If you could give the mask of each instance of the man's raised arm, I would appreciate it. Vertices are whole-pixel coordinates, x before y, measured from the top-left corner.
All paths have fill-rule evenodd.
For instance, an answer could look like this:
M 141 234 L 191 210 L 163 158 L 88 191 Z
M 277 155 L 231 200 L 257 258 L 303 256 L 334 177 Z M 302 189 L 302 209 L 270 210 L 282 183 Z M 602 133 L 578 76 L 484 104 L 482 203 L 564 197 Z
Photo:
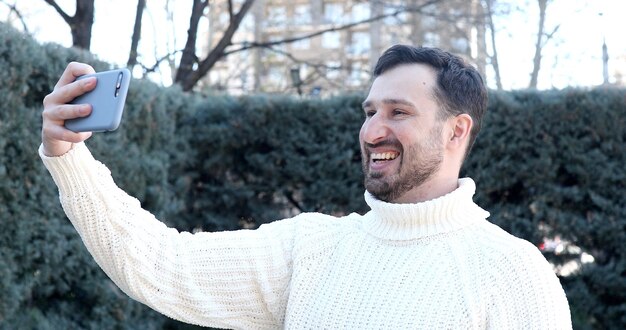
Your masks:
M 182 321 L 200 325 L 224 328 L 277 328 L 283 324 L 290 277 L 292 268 L 291 253 L 293 243 L 294 219 L 263 225 L 260 229 L 217 233 L 182 233 L 167 227 L 141 206 L 138 200 L 128 195 L 115 184 L 106 166 L 95 160 L 83 142 L 92 133 L 74 133 L 64 128 L 64 120 L 88 115 L 91 109 L 86 105 L 68 105 L 69 101 L 95 87 L 95 80 L 74 81 L 77 76 L 94 72 L 90 66 L 78 63 L 70 63 L 52 93 L 44 99 L 42 143 L 38 152 L 58 187 L 61 203 L 65 212 L 95 260 L 113 281 L 128 295 L 164 314 Z

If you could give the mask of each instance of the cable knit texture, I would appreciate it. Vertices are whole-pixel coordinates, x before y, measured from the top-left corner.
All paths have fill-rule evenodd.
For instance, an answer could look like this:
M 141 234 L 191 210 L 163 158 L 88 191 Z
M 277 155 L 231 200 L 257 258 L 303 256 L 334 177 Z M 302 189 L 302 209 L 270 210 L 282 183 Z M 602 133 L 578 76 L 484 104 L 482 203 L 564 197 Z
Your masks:
M 505 232 L 485 219 L 490 215 L 471 200 L 476 186 L 470 178 L 459 180 L 459 189 L 439 198 L 418 204 L 393 204 L 380 201 L 366 192 L 364 197 L 372 210 L 364 215 L 354 214 L 338 218 L 316 213 L 309 213 L 264 225 L 256 230 L 210 233 L 180 233 L 166 226 L 115 185 L 107 168 L 93 158 L 82 142 L 64 156 L 52 158 L 40 155 L 58 187 L 63 208 L 96 261 L 113 281 L 129 296 L 172 318 L 199 325 L 239 329 L 386 329 L 418 328 L 425 329 L 571 329 L 570 313 L 564 292 L 550 265 L 534 246 Z

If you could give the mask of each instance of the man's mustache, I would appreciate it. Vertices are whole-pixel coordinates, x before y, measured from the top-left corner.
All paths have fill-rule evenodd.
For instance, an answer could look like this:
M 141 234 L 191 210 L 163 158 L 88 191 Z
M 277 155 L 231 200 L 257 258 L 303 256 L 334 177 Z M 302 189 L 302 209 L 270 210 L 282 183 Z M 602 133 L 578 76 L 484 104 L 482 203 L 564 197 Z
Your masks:
M 400 151 L 402 150 L 402 146 L 400 142 L 399 141 L 394 139 L 395 140 L 384 140 L 373 144 L 365 142 L 364 141 L 364 145 L 365 149 L 369 149 L 383 147 L 387 146 L 389 147 L 393 147 L 398 150 Z

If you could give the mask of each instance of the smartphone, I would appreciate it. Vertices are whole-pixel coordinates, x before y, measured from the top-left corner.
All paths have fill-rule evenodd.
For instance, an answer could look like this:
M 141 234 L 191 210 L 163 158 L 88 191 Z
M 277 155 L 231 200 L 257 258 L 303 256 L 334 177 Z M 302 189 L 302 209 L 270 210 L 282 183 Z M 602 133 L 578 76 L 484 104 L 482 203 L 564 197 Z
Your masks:
M 67 120 L 64 127 L 75 132 L 100 132 L 116 130 L 119 126 L 121 119 L 130 82 L 130 73 L 128 69 L 123 68 L 78 77 L 76 81 L 90 77 L 97 77 L 97 82 L 96 87 L 91 91 L 76 98 L 68 103 L 73 104 L 90 104 L 92 107 L 92 111 L 89 116 Z

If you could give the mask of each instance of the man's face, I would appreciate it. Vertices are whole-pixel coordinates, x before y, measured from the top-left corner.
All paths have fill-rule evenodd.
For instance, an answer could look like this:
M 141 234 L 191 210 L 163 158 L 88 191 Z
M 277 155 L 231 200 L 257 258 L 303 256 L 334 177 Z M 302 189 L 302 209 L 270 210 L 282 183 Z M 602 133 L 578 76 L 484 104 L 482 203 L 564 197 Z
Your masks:
M 433 69 L 423 64 L 402 65 L 387 71 L 376 78 L 363 105 L 366 116 L 360 132 L 360 137 L 365 187 L 373 195 L 381 200 L 391 202 L 406 202 L 402 197 L 407 193 L 417 188 L 438 172 L 443 159 L 442 121 L 437 119 L 439 107 L 433 96 L 433 88 L 436 83 L 436 75 Z

